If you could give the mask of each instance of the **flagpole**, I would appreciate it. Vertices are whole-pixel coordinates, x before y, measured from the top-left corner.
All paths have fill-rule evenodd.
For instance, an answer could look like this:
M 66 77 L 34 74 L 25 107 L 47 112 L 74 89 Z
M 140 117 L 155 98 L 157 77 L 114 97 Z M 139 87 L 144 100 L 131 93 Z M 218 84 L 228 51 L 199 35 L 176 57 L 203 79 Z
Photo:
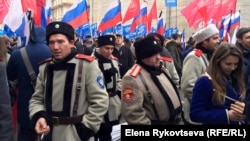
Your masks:
M 162 12 L 161 10 L 158 18 L 159 20 L 160 16 L 161 18 Z
M 27 24 L 29 24 L 29 30 L 30 28 L 29 33 L 29 35 L 31 36 L 27 37 L 26 41 L 27 39 L 26 44 L 26 46 L 31 39 L 31 41 L 35 41 L 35 40 L 32 34 L 30 33 L 33 31 L 34 27 L 34 17 L 33 13 L 34 15 L 33 11 L 28 10 L 26 13 L 27 17 L 28 17 L 28 21 L 31 21 Z
M 94 10 L 93 12 L 94 8 L 94 0 L 90 1 L 92 2 L 91 7 L 92 5 L 91 14 L 91 24 L 93 24 L 94 18 L 93 20 L 94 16 L 93 17 Z
M 177 5 L 176 7 L 176 28 L 177 26 Z
M 94 19 L 93 13 L 95 12 L 93 12 L 94 8 L 94 0 L 91 0 L 91 4 L 92 2 L 91 7 L 92 7 L 91 10 L 91 25 L 89 22 L 90 26 L 90 30 L 91 36 L 93 39 L 92 27 Z M 89 13 L 89 15 L 90 15 L 90 14 Z
M 149 13 L 148 8 L 148 4 L 147 0 L 144 0 L 144 2 L 146 3 L 147 11 L 147 15 Z M 148 21 L 148 17 L 147 19 L 147 23 L 145 29 L 146 27 L 146 36 L 148 33 L 147 34 Z
M 166 11 L 166 15 L 165 13 L 166 17 L 166 21 L 167 21 L 168 18 L 167 13 L 167 6 L 165 6 L 166 8 L 165 7 Z M 165 22 L 165 27 L 166 29 L 166 24 L 167 22 Z M 158 20 L 157 21 L 158 23 Z
M 168 17 L 169 25 L 169 29 L 171 26 L 171 19 L 170 21 L 171 13 L 171 7 L 168 8 L 169 13 L 167 14 L 169 14 Z

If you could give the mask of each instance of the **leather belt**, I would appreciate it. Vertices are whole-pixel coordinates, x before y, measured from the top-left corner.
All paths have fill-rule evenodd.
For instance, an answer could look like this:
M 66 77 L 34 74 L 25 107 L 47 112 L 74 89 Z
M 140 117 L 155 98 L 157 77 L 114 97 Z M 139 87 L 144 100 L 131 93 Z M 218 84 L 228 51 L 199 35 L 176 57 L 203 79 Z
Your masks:
M 81 122 L 82 120 L 83 115 L 79 115 L 81 116 L 67 117 L 59 117 L 51 116 L 52 123 L 55 125 L 62 125 L 75 124 Z
M 117 94 L 112 92 L 108 92 L 109 97 L 113 97 L 117 95 Z

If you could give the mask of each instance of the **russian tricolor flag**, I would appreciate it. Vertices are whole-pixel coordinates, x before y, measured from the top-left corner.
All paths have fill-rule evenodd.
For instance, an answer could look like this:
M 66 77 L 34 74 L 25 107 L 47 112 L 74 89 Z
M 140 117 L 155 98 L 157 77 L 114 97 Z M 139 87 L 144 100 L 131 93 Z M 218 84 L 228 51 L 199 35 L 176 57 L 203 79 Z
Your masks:
M 240 26 L 240 12 L 238 11 L 232 15 L 231 18 L 231 29 L 235 29 L 235 28 Z
M 156 33 L 158 33 L 162 35 L 164 35 L 164 29 L 163 18 L 160 18 L 157 25 Z
M 25 44 L 26 46 L 29 40 L 30 32 L 30 20 L 29 22 L 26 13 L 23 12 L 22 4 L 20 0 L 13 0 L 12 2 L 11 0 L 11 5 L 7 15 L 4 24 L 5 22 L 5 29 L 8 28 L 17 35 L 26 38 Z
M 222 21 L 219 29 L 220 31 L 220 36 L 221 38 L 225 38 L 226 36 L 226 39 L 228 35 L 226 34 L 230 33 L 231 30 L 235 29 L 235 28 L 240 26 L 240 13 L 238 10 L 236 13 L 232 14 L 230 14 L 224 17 Z
M 65 14 L 62 19 L 63 22 L 67 22 L 69 24 L 74 28 L 76 29 L 77 28 L 89 22 L 88 14 L 87 9 L 87 5 L 86 0 L 76 0 L 75 2 Z
M 11 1 L 11 3 L 10 8 L 5 18 L 4 23 L 10 28 L 12 32 L 16 32 L 21 27 L 23 27 L 24 19 L 24 14 L 21 1 L 19 0 L 15 0 Z
M 42 10 L 41 14 L 42 12 L 41 17 L 41 24 L 44 28 L 45 27 L 50 23 L 51 19 L 51 14 L 52 8 L 51 10 L 52 2 L 51 0 L 47 0 L 46 3 L 46 5 L 42 7 Z
M 101 32 L 102 32 L 110 28 L 115 26 L 120 22 L 122 21 L 121 10 L 121 5 L 120 0 L 114 0 L 111 4 L 103 18 L 98 28 L 98 31 Z

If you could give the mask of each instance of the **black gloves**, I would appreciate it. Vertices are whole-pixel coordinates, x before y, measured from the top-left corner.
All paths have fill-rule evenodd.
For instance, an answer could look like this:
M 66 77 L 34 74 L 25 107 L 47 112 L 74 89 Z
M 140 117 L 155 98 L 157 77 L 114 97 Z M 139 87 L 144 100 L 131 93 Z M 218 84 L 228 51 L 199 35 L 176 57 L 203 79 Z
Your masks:
M 79 123 L 75 124 L 75 125 L 78 135 L 82 141 L 87 141 L 90 137 L 94 136 L 94 132 L 90 129 L 86 127 L 86 126 L 81 123 Z

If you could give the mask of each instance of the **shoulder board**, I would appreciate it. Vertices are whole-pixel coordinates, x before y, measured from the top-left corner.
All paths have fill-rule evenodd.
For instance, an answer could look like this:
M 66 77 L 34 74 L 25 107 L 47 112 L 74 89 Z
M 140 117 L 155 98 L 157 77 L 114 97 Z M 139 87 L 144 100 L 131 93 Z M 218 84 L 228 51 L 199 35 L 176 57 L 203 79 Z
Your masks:
M 112 55 L 110 58 L 111 59 L 118 61 L 118 58 Z
M 50 62 L 52 59 L 53 58 L 49 58 L 39 63 L 40 65 L 46 63 L 46 62 Z
M 202 50 L 198 49 L 195 50 L 195 55 L 198 57 L 200 57 L 202 54 L 203 53 Z
M 75 54 L 75 58 L 79 59 L 83 59 L 88 61 L 91 62 L 95 60 L 95 58 L 91 56 L 81 54 L 77 54 L 76 56 Z
M 136 64 L 132 67 L 132 69 L 130 73 L 131 76 L 136 77 L 137 77 L 142 69 L 142 67 L 140 65 Z
M 173 60 L 173 58 L 169 57 L 162 56 L 161 58 L 163 61 L 172 62 Z
M 0 58 L 0 62 L 4 61 L 3 60 L 3 58 Z

